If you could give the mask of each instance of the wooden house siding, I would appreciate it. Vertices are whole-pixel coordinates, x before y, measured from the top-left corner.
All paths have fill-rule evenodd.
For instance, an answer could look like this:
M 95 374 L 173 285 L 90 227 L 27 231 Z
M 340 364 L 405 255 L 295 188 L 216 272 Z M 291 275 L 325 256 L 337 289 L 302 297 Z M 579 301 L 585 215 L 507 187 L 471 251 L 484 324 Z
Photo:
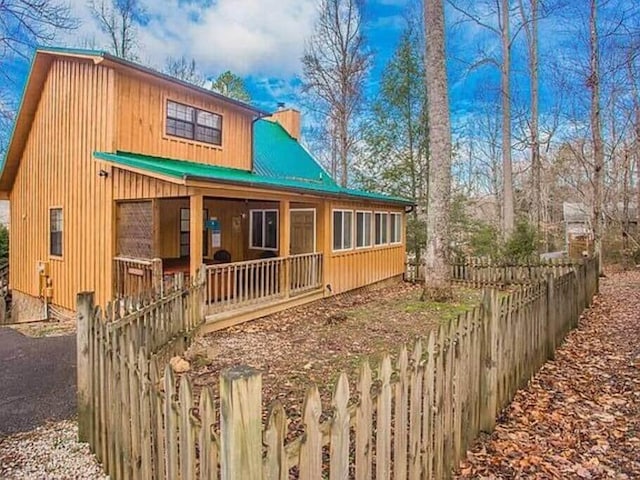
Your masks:
M 406 226 L 403 207 L 361 202 L 335 201 L 327 201 L 325 205 L 323 234 L 324 238 L 323 244 L 325 259 L 325 284 L 331 285 L 331 292 L 335 294 L 341 293 L 404 274 Z M 333 251 L 333 213 L 334 209 L 354 210 L 354 223 L 355 221 L 355 211 L 362 211 L 403 213 L 402 243 L 398 244 L 390 244 L 359 249 L 355 248 L 355 223 L 353 240 L 354 248 L 342 251 Z
M 113 168 L 113 199 L 118 200 L 149 199 L 155 198 L 176 197 L 189 195 L 189 188 L 185 186 L 117 168 Z
M 53 304 L 69 309 L 74 309 L 77 291 L 96 290 L 98 302 L 103 303 L 111 297 L 111 262 L 113 247 L 111 233 L 112 211 L 110 178 L 99 177 L 98 173 L 105 165 L 93 159 L 92 152 L 96 150 L 110 150 L 113 145 L 113 109 L 109 107 L 115 103 L 115 72 L 91 61 L 72 59 L 56 59 L 51 65 L 28 137 L 10 196 L 11 208 L 11 289 L 37 297 L 39 293 L 36 266 L 37 261 L 49 261 L 53 291 Z M 49 207 L 63 207 L 63 254 L 60 260 L 49 256 Z
M 147 76 L 141 76 L 121 71 L 118 74 L 118 108 L 116 150 L 191 161 L 247 170 L 251 170 L 252 114 L 177 84 L 173 85 Z M 165 135 L 166 103 L 167 99 L 222 115 L 222 145 L 218 146 Z

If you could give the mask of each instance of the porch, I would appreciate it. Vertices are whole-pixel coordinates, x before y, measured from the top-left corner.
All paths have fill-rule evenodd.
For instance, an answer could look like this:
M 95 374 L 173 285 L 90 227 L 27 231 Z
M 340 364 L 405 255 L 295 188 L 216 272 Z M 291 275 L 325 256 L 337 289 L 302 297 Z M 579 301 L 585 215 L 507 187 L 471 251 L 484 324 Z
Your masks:
M 206 286 L 203 300 L 209 321 L 256 311 L 268 306 L 283 304 L 288 306 L 297 299 L 311 295 L 323 296 L 323 255 L 316 250 L 318 235 L 317 211 L 321 204 L 268 200 L 221 198 L 197 194 L 186 197 L 180 197 L 116 202 L 116 253 L 113 269 L 113 296 L 117 298 L 167 290 L 177 273 L 189 281 L 197 275 L 203 275 Z

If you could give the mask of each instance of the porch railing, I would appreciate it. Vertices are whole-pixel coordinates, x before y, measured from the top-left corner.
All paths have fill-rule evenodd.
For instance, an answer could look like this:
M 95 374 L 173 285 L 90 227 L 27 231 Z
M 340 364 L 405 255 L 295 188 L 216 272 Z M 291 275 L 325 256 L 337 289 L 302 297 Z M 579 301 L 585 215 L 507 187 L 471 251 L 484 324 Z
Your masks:
M 322 267 L 322 253 L 311 253 L 309 254 L 301 254 L 288 257 L 289 267 L 289 286 L 291 295 L 295 295 L 303 292 L 321 287 L 323 282 Z
M 318 253 L 297 255 L 288 257 L 280 257 L 206 266 L 206 280 L 205 299 L 211 313 L 235 309 L 254 304 L 297 295 L 321 287 L 322 283 L 322 254 Z
M 114 257 L 114 283 L 113 288 L 114 298 L 120 298 L 132 296 L 137 296 L 145 294 L 162 294 L 163 290 L 163 282 L 162 259 L 142 259 L 122 256 Z

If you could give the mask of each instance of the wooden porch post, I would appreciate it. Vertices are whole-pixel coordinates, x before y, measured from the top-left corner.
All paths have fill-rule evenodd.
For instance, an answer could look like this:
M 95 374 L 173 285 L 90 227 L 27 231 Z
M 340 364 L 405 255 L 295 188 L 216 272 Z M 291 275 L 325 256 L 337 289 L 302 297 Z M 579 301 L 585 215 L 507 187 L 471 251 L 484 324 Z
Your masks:
M 280 200 L 279 217 L 279 236 L 278 240 L 279 256 L 284 258 L 289 257 L 290 253 L 290 200 Z M 289 261 L 285 260 L 283 264 L 283 270 L 280 281 L 281 281 L 281 288 L 280 290 L 287 298 L 290 293 L 289 283 L 290 267 Z
M 191 281 L 196 279 L 198 271 L 203 262 L 203 232 L 204 228 L 203 219 L 203 194 L 192 194 L 190 197 L 190 273 Z
M 332 203 L 326 199 L 322 205 L 322 214 L 319 220 L 319 225 L 322 231 L 321 238 L 321 250 L 323 254 L 323 286 L 332 284 L 332 277 L 331 266 L 333 242 L 332 231 Z M 327 296 L 332 294 L 333 292 L 324 287 L 324 295 Z

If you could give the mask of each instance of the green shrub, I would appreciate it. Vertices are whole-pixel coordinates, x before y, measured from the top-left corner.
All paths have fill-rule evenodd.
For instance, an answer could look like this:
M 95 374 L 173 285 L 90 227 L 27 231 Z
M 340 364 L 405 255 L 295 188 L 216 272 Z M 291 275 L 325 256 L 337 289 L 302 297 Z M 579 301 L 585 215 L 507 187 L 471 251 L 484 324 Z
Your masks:
M 503 246 L 503 256 L 506 260 L 513 261 L 525 261 L 537 255 L 537 233 L 534 227 L 525 220 L 521 218 L 516 224 L 513 233 Z

